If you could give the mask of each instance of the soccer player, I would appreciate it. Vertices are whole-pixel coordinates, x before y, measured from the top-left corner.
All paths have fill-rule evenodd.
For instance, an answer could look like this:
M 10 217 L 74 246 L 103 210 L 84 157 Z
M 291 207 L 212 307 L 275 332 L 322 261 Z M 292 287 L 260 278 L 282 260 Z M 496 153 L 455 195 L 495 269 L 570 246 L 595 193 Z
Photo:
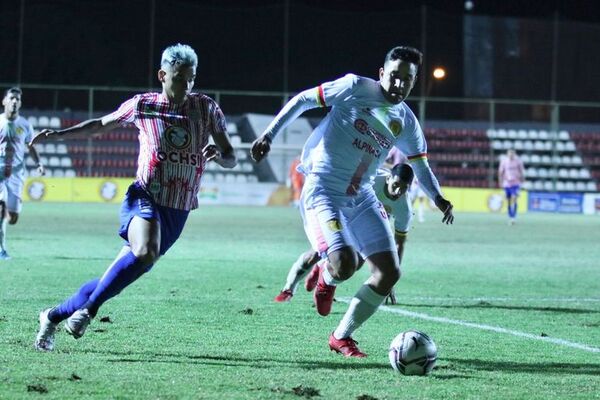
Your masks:
M 30 155 L 36 164 L 40 175 L 44 175 L 45 171 L 35 148 L 30 144 L 33 134 L 32 126 L 26 119 L 19 115 L 19 111 L 22 105 L 22 92 L 20 88 L 13 87 L 6 90 L 2 102 L 5 111 L 0 115 L 0 260 L 7 260 L 11 258 L 6 250 L 6 235 L 7 223 L 13 225 L 17 223 L 22 206 L 22 191 L 24 183 L 24 169 L 25 150 L 27 146 Z
M 197 55 L 190 46 L 178 44 L 166 48 L 162 54 L 158 78 L 162 86 L 162 93 L 148 93 L 137 95 L 123 103 L 118 110 L 101 118 L 87 120 L 73 127 L 58 131 L 44 130 L 36 137 L 67 137 L 72 134 L 93 134 L 107 132 L 121 125 L 134 124 L 139 130 L 140 149 L 136 179 L 129 188 L 122 205 L 120 235 L 127 242 L 102 277 L 87 282 L 72 296 L 56 307 L 40 312 L 40 328 L 35 343 L 35 349 L 49 351 L 53 349 L 55 332 L 59 323 L 66 319 L 65 330 L 74 337 L 80 338 L 98 311 L 99 307 L 152 268 L 160 256 L 164 255 L 180 235 L 190 210 L 197 208 L 201 178 L 207 162 L 213 161 L 225 168 L 233 168 L 236 164 L 235 154 L 226 131 L 226 120 L 215 101 L 203 94 L 191 93 L 196 75 Z M 211 136 L 215 144 L 208 144 Z
M 401 263 L 404 246 L 412 217 L 411 205 L 408 199 L 407 192 L 411 185 L 414 175 L 413 171 L 409 164 L 403 163 L 394 165 L 389 173 L 378 174 L 375 179 L 374 188 L 377 198 L 381 202 L 394 229 L 395 243 L 399 261 Z M 316 287 L 321 266 L 316 263 L 320 260 L 319 253 L 309 250 L 301 255 L 292 266 L 288 274 L 284 288 L 274 299 L 277 302 L 286 302 L 291 300 L 296 291 L 300 281 L 310 272 L 305 281 L 305 289 L 310 292 Z M 396 305 L 395 291 L 392 289 L 385 301 Z M 361 256 L 361 267 L 365 258 Z
M 523 162 L 521 160 L 516 154 L 515 150 L 509 148 L 505 157 L 500 162 L 498 170 L 498 179 L 499 183 L 504 189 L 506 196 L 509 220 L 509 225 L 514 225 L 516 221 L 517 211 L 517 200 L 519 195 L 520 187 L 523 183 L 525 174 Z
M 306 233 L 314 251 L 327 255 L 327 267 L 321 270 L 314 296 L 317 312 L 324 316 L 330 313 L 336 286 L 353 275 L 359 264 L 358 254 L 364 255 L 372 272 L 370 277 L 354 296 L 339 326 L 329 337 L 330 348 L 347 356 L 366 357 L 350 335 L 373 315 L 400 277 L 400 268 L 392 231 L 387 221 L 387 215 L 373 191 L 373 178 L 394 145 L 408 157 L 415 173 L 428 195 L 444 214 L 442 222 L 453 223 L 452 204 L 442 196 L 438 182 L 428 164 L 426 142 L 418 121 L 404 101 L 414 86 L 423 55 L 414 48 L 402 46 L 391 49 L 386 56 L 377 81 L 352 74 L 301 92 L 287 103 L 259 138 L 254 141 L 251 151 L 252 158 L 258 162 L 268 155 L 272 141 L 278 133 L 306 110 L 319 107 L 332 107 L 328 114 L 315 129 L 304 145 L 301 166 L 306 178 L 302 194 L 303 216 Z

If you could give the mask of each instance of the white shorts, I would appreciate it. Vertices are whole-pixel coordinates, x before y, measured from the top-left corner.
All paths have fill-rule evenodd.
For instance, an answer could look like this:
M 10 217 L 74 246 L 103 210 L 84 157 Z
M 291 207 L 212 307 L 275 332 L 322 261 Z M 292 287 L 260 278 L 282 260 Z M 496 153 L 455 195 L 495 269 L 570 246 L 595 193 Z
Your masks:
M 392 212 L 388 211 L 389 216 L 391 225 L 394 230 L 400 233 L 408 233 L 412 221 L 413 213 L 411 203 L 408 197 L 408 193 L 406 193 L 397 200 L 395 200 L 394 207 L 391 211 Z
M 22 206 L 22 192 L 24 184 L 24 178 L 22 173 L 15 173 L 8 178 L 0 181 L 0 200 L 6 203 L 9 211 L 13 213 L 20 213 Z
M 394 237 L 384 208 L 377 198 L 371 186 L 368 190 L 362 190 L 357 196 L 339 196 L 329 194 L 324 188 L 305 184 L 302 194 L 302 204 L 301 211 L 304 223 L 304 229 L 313 249 L 323 256 L 343 247 L 350 246 L 359 252 L 363 258 L 382 252 L 391 252 L 396 254 Z

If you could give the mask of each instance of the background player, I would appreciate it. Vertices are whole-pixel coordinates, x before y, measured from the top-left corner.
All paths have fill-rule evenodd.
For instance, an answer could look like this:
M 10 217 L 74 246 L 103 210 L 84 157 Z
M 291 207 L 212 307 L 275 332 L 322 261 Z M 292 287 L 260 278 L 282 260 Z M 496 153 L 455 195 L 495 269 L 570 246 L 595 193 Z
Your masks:
M 404 101 L 414 86 L 422 55 L 417 49 L 401 46 L 389 51 L 379 72 L 379 81 L 351 74 L 304 91 L 293 97 L 283 108 L 267 128 L 263 135 L 254 142 L 251 151 L 252 157 L 258 162 L 268 154 L 272 140 L 277 134 L 305 111 L 312 108 L 332 106 L 331 110 L 315 129 L 304 145 L 301 167 L 306 176 L 302 195 L 305 229 L 314 251 L 328 255 L 327 268 L 322 268 L 314 296 L 317 310 L 322 316 L 330 313 L 336 285 L 350 278 L 359 266 L 359 254 L 364 254 L 372 272 L 371 276 L 354 296 L 338 328 L 329 338 L 330 348 L 347 356 L 365 357 L 350 335 L 373 315 L 400 277 L 400 269 L 393 236 L 385 212 L 380 206 L 372 186 L 374 176 L 393 146 L 398 147 L 410 160 L 417 176 L 429 195 L 444 214 L 442 222 L 453 223 L 452 206 L 441 194 L 439 185 L 427 162 L 425 138 L 416 118 Z
M 394 229 L 396 247 L 399 263 L 401 263 L 404 246 L 412 217 L 411 205 L 408 199 L 407 192 L 411 185 L 414 175 L 411 166 L 405 163 L 394 165 L 389 173 L 378 174 L 375 179 L 374 188 L 377 197 L 382 204 Z M 311 271 L 305 282 L 306 291 L 312 291 L 317 283 L 320 266 L 316 264 L 320 259 L 320 255 L 316 252 L 309 250 L 301 255 L 291 267 L 287 277 L 285 285 L 280 293 L 273 299 L 277 302 L 285 302 L 290 301 L 296 291 L 300 281 Z M 396 304 L 395 292 L 393 288 L 385 302 Z M 361 257 L 362 261 L 360 267 L 365 259 Z
M 191 93 L 196 75 L 197 55 L 190 46 L 178 44 L 166 48 L 162 55 L 158 78 L 162 86 L 162 93 L 147 93 L 136 96 L 122 104 L 118 110 L 101 118 L 88 120 L 70 128 L 58 131 L 44 130 L 38 135 L 50 137 L 84 133 L 90 134 L 107 132 L 121 125 L 134 124 L 139 130 L 140 149 L 136 179 L 129 189 L 122 205 L 120 236 L 128 242 L 101 278 L 88 281 L 72 296 L 59 305 L 40 312 L 40 328 L 34 345 L 39 350 L 51 351 L 54 346 L 54 334 L 58 323 L 66 319 L 66 332 L 77 338 L 81 337 L 101 305 L 151 269 L 154 263 L 170 248 L 180 235 L 190 210 L 197 208 L 201 177 L 207 161 L 213 161 L 226 168 L 233 168 L 237 163 L 227 132 L 225 119 L 218 105 L 210 98 L 202 94 Z M 208 144 L 210 136 L 216 144 Z
M 515 150 L 509 149 L 506 155 L 500 162 L 498 170 L 498 179 L 499 183 L 504 189 L 507 202 L 507 208 L 509 219 L 509 224 L 514 225 L 516 221 L 517 209 L 517 201 L 522 183 L 523 183 L 525 174 L 523 162 L 521 160 L 516 154 Z
M 24 168 L 25 150 L 26 146 L 41 176 L 45 171 L 36 150 L 30 143 L 33 136 L 33 129 L 30 123 L 19 114 L 22 103 L 22 91 L 16 87 L 6 90 L 2 103 L 5 111 L 0 115 L 0 260 L 11 259 L 6 250 L 6 236 L 7 222 L 13 225 L 17 223 L 22 206 L 22 192 L 24 184 L 25 166 Z

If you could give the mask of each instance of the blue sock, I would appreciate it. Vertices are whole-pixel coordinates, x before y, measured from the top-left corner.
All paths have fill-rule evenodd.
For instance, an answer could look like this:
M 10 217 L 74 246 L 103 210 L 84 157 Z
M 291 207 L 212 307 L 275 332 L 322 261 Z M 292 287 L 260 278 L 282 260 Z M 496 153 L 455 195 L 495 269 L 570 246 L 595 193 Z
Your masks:
M 513 218 L 516 218 L 517 212 L 517 203 L 516 200 L 513 206 Z
M 52 323 L 58 323 L 72 315 L 75 311 L 79 309 L 87 302 L 90 295 L 96 287 L 100 279 L 94 279 L 82 285 L 78 291 L 72 296 L 56 307 L 53 308 L 49 313 L 48 317 Z
M 95 316 L 99 308 L 102 304 L 122 291 L 126 287 L 140 277 L 140 276 L 151 268 L 148 266 L 144 266 L 142 262 L 130 250 L 112 265 L 105 274 L 89 297 L 88 301 L 80 308 L 87 308 L 91 315 Z

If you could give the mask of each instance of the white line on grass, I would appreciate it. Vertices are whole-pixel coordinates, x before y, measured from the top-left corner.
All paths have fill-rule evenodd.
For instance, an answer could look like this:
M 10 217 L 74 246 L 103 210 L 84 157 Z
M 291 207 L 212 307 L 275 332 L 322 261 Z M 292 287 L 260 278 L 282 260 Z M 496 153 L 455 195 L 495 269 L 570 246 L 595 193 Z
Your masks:
M 566 297 L 538 297 L 540 298 L 532 297 L 521 298 L 517 297 L 435 297 L 413 296 L 402 296 L 403 299 L 419 300 L 424 301 L 458 302 L 477 301 L 487 301 L 510 302 L 514 301 L 539 302 L 588 302 L 592 303 L 596 302 L 600 302 L 600 298 L 588 298 Z
M 505 334 L 532 339 L 578 349 L 594 353 L 600 353 L 600 348 L 556 338 L 546 337 L 490 325 L 481 324 L 469 322 L 468 321 L 456 320 L 444 317 L 437 317 L 422 313 L 418 313 L 406 310 L 384 306 L 380 306 L 380 310 L 415 318 L 448 324 L 452 324 L 462 326 Z M 346 298 L 337 299 L 345 303 L 349 303 L 350 299 Z

